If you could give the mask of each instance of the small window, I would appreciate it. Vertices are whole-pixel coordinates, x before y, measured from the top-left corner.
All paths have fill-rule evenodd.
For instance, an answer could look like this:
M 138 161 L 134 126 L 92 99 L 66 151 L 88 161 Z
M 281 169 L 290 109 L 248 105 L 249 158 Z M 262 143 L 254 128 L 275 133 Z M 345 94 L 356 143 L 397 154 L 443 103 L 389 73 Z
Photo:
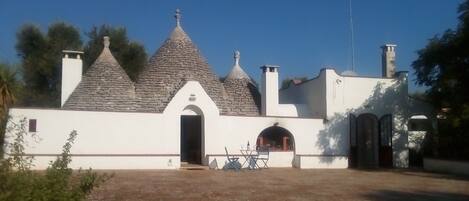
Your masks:
M 35 119 L 29 119 L 29 132 L 36 132 L 37 130 L 37 120 Z
M 431 124 L 430 120 L 426 119 L 410 119 L 409 122 L 409 131 L 428 131 L 430 130 L 432 125 Z

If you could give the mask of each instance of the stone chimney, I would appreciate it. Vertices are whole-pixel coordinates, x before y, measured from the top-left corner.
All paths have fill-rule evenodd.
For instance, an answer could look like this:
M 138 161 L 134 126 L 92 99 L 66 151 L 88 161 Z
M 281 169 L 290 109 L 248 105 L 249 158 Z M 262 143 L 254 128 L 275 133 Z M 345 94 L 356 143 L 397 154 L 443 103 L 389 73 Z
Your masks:
M 261 96 L 261 104 L 262 114 L 266 116 L 273 116 L 278 115 L 279 94 L 278 79 L 278 72 L 279 66 L 271 65 L 265 65 L 261 67 L 262 71 Z
M 61 96 L 61 105 L 62 107 L 71 94 L 81 81 L 82 75 L 83 62 L 81 56 L 84 52 L 78 51 L 63 50 L 62 67 L 62 73 Z
M 394 76 L 396 68 L 395 60 L 396 54 L 395 50 L 396 46 L 395 44 L 386 44 L 381 47 L 382 49 L 382 77 L 389 78 L 395 77 Z

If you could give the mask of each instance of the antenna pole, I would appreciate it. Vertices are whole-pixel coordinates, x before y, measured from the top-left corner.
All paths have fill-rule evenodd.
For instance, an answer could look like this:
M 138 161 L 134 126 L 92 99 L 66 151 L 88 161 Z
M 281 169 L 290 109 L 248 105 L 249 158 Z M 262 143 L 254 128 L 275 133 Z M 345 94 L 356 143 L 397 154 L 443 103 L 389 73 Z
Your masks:
M 351 54 L 352 60 L 352 71 L 355 71 L 355 55 L 354 38 L 354 30 L 353 21 L 352 4 L 352 0 L 349 0 L 349 10 L 350 28 L 350 36 L 351 50 L 352 56 Z

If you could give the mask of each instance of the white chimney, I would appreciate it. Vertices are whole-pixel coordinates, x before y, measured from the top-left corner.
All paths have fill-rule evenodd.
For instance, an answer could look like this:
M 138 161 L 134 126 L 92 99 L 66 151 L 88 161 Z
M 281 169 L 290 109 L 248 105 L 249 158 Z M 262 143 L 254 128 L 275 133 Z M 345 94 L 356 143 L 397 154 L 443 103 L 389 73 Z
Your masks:
M 394 76 L 396 68 L 395 60 L 396 54 L 395 49 L 397 45 L 393 44 L 386 44 L 381 47 L 382 49 L 382 77 L 390 78 Z
M 61 96 L 61 105 L 62 107 L 71 94 L 80 82 L 82 77 L 82 70 L 83 64 L 81 56 L 84 52 L 78 51 L 63 50 L 62 67 L 62 73 Z
M 261 67 L 262 71 L 261 95 L 262 105 L 262 114 L 266 116 L 274 116 L 278 115 L 279 94 L 278 85 L 278 70 L 279 66 L 271 65 L 265 65 Z

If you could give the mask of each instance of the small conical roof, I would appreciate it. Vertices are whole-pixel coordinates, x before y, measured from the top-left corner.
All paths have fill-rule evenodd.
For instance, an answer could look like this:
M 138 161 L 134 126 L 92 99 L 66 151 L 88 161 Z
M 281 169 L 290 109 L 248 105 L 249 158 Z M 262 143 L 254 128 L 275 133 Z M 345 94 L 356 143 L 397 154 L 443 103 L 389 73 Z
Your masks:
M 177 23 L 169 37 L 150 59 L 137 80 L 136 89 L 139 102 L 138 111 L 147 112 L 163 112 L 167 105 L 180 88 L 188 81 L 198 81 L 223 114 L 227 108 L 225 101 L 226 95 L 223 85 L 216 74 L 212 70 L 203 56 L 180 25 L 180 15 L 178 10 L 176 16 Z
M 81 81 L 65 103 L 63 109 L 94 111 L 134 111 L 135 95 L 135 88 L 133 83 L 124 70 L 119 64 L 112 54 L 109 48 L 110 42 L 107 36 L 104 39 L 104 47 L 100 55 L 83 76 Z
M 246 79 L 252 82 L 254 81 L 250 78 L 250 77 L 242 68 L 239 63 L 240 57 L 240 53 L 239 51 L 235 51 L 234 56 L 235 62 L 230 73 L 226 76 L 225 80 L 230 79 Z
M 242 68 L 239 63 L 240 57 L 239 51 L 235 51 L 234 56 L 235 62 L 232 69 L 230 73 L 225 77 L 224 82 L 225 89 L 228 95 L 229 109 L 228 114 L 233 115 L 237 115 L 256 116 L 260 114 L 260 99 L 261 97 L 256 84 L 250 77 Z

